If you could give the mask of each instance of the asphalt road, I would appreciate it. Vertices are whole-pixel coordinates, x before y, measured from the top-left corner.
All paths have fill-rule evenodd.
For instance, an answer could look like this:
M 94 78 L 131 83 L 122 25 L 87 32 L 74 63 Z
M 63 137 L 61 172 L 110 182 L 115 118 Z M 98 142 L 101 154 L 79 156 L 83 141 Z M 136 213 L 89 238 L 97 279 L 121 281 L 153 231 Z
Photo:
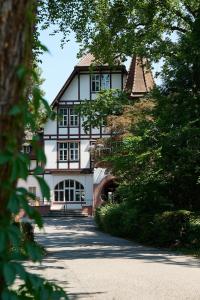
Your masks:
M 37 240 L 46 247 L 49 253 L 41 265 L 35 264 L 29 266 L 33 272 L 38 273 L 60 285 L 67 291 L 71 300 L 81 299 L 122 300 L 181 300 L 185 299 L 194 300 L 200 300 L 200 261 L 196 259 L 184 256 L 180 256 L 166 251 L 145 247 L 129 241 L 111 236 L 97 231 L 91 218 L 78 219 L 76 218 L 53 218 L 45 220 L 45 231 L 37 232 Z

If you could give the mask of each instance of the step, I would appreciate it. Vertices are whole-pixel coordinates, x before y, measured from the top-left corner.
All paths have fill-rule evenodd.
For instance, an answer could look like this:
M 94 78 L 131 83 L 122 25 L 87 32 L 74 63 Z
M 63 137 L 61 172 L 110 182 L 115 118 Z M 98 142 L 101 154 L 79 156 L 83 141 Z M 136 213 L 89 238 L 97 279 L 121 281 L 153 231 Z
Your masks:
M 85 214 L 80 210 L 64 210 L 66 211 L 62 210 L 52 210 L 46 215 L 43 216 L 46 217 L 86 217 L 89 216 Z

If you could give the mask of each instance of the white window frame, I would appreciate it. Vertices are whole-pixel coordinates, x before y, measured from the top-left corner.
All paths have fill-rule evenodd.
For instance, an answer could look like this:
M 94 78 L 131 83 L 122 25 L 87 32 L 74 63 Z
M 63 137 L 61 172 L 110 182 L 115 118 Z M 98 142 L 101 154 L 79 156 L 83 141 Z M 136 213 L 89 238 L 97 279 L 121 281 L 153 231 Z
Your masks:
M 79 161 L 79 143 L 77 142 L 70 142 L 69 145 L 69 161 Z
M 61 162 L 75 162 L 79 161 L 80 157 L 79 144 L 79 142 L 59 142 L 58 145 L 58 154 L 60 163 Z
M 22 145 L 22 153 L 24 153 L 29 154 L 31 151 L 31 146 L 29 145 Z
M 110 74 L 101 74 L 101 90 L 111 89 L 110 88 Z
M 100 92 L 101 90 L 110 89 L 110 83 L 111 77 L 110 79 L 110 74 L 106 73 L 104 74 L 95 74 L 91 75 L 91 92 Z
M 77 112 L 76 113 L 75 108 L 69 108 L 69 126 L 70 126 L 74 127 L 79 126 L 79 116 Z
M 60 142 L 58 147 L 59 149 L 58 148 L 59 154 L 59 161 L 68 161 L 68 143 L 66 142 Z
M 67 203 L 68 202 L 75 202 L 73 203 L 79 202 L 83 202 L 85 201 L 85 197 L 84 186 L 79 182 L 75 180 L 69 179 L 58 183 L 55 187 L 54 192 L 54 201 L 57 202 L 63 202 Z M 63 187 L 62 189 L 61 187 L 61 183 Z M 66 196 L 67 194 L 68 198 Z
M 68 125 L 68 109 L 63 107 L 62 107 L 60 108 L 59 109 L 59 127 L 67 127 Z
M 91 75 L 91 91 L 94 92 L 99 92 L 101 87 L 99 86 L 101 85 L 100 82 L 100 74 L 95 74 Z M 94 83 L 94 87 L 93 89 L 93 85 Z

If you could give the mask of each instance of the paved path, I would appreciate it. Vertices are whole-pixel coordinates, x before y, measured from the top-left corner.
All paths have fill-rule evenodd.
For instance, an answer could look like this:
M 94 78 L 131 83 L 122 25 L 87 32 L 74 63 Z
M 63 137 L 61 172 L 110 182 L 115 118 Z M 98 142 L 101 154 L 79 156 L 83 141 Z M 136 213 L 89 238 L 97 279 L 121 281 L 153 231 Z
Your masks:
M 37 238 L 48 250 L 49 254 L 44 260 L 42 265 L 31 265 L 32 271 L 39 273 L 64 287 L 67 291 L 71 300 L 81 299 L 122 300 L 181 300 L 185 299 L 194 300 L 200 300 L 200 261 L 189 257 L 174 255 L 167 252 L 145 247 L 131 242 L 102 233 L 96 230 L 92 219 L 87 218 L 81 219 L 61 219 L 46 219 L 45 224 L 45 233 L 41 232 L 37 234 Z

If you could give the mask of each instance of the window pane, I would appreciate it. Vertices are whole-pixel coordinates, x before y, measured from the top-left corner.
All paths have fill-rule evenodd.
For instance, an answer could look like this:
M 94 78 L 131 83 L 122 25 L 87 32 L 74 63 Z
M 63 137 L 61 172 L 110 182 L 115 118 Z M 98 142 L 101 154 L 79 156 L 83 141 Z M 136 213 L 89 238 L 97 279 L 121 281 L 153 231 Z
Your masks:
M 103 74 L 101 77 L 101 89 L 110 89 L 110 75 L 108 74 Z
M 59 191 L 59 195 L 60 197 L 59 201 L 64 201 L 64 191 Z
M 74 187 L 74 181 L 72 180 L 70 180 L 70 187 Z
M 95 91 L 99 91 L 100 89 L 100 75 L 92 75 L 92 82 L 91 87 L 93 92 L 94 91 L 95 93 Z
M 74 190 L 71 189 L 70 192 L 70 201 L 74 201 Z
M 65 201 L 69 201 L 69 190 L 67 188 L 65 191 Z
M 55 201 L 58 201 L 58 193 L 59 192 L 55 191 Z
M 63 186 L 63 182 L 60 182 L 59 185 L 59 189 L 63 189 L 64 187 Z
M 59 126 L 67 126 L 67 109 L 65 108 L 60 108 L 59 111 Z
M 80 189 L 80 183 L 76 181 L 76 188 L 77 190 Z
M 76 191 L 76 201 L 81 201 L 81 197 L 79 196 L 81 196 L 79 191 Z
M 69 187 L 69 180 L 66 180 L 65 183 L 65 187 Z

